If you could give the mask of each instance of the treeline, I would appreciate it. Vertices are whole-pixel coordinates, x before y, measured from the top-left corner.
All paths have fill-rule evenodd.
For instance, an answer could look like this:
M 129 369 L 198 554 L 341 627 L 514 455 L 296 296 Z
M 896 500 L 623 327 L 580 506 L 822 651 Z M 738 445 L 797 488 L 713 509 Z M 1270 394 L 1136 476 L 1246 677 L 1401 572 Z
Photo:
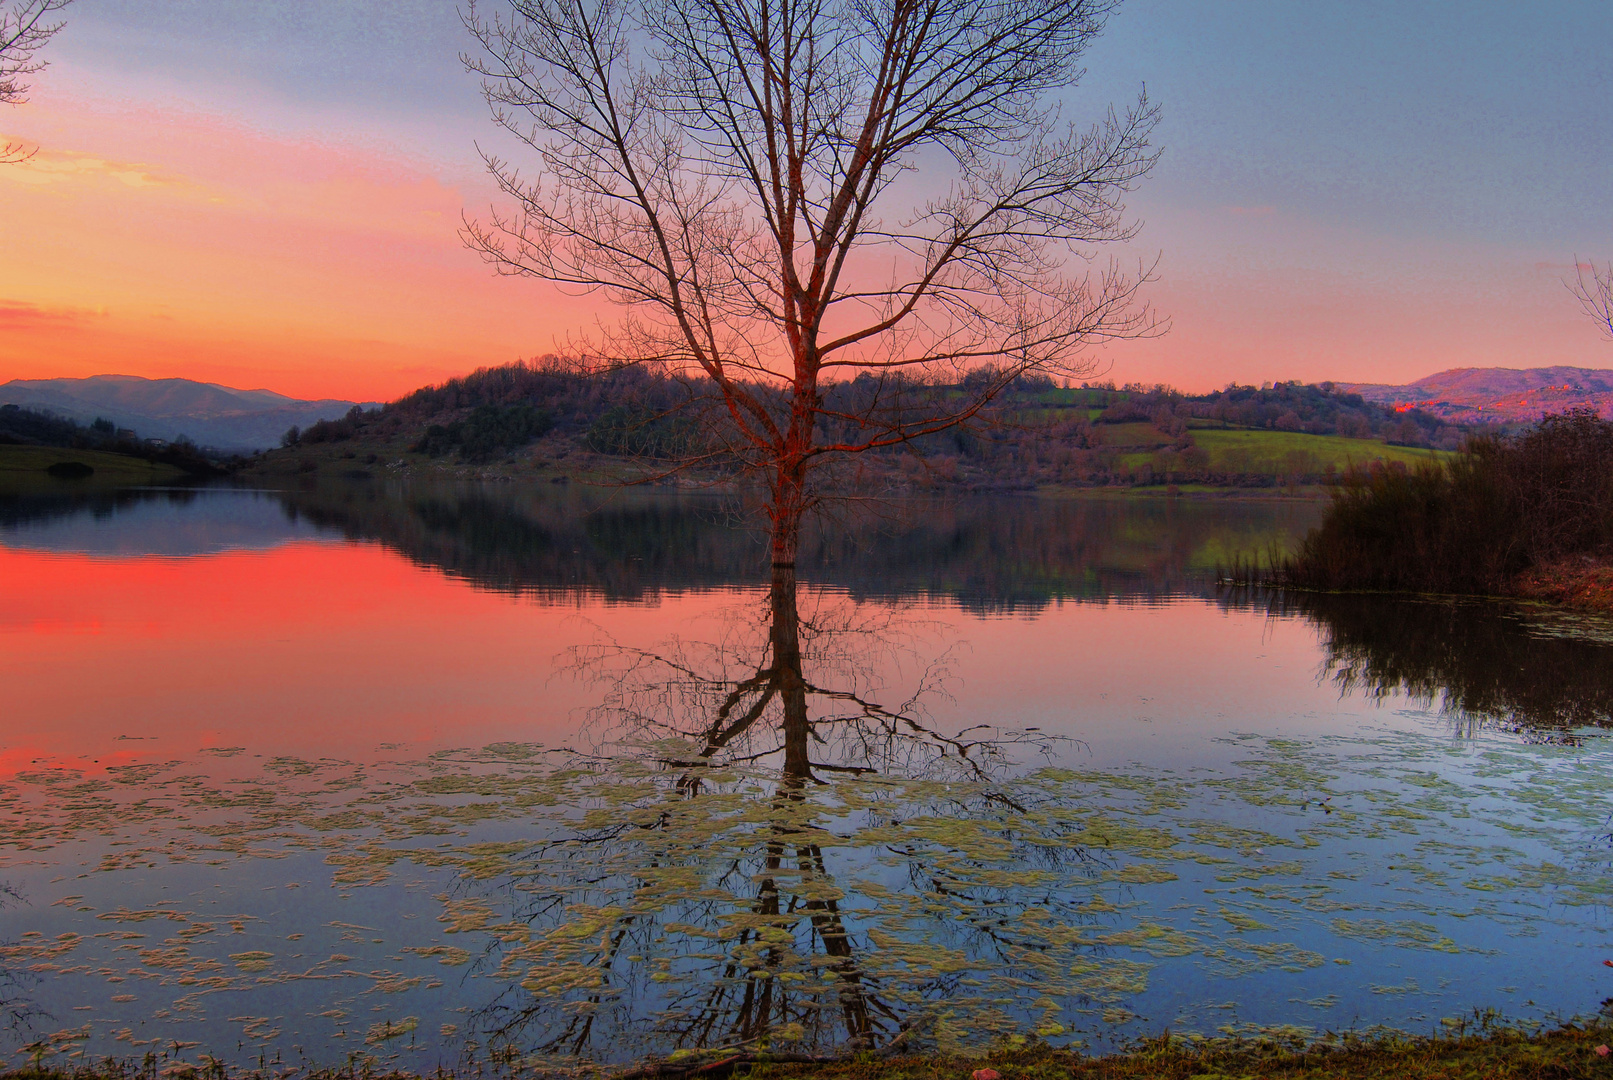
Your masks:
M 1538 427 L 1523 434 L 1474 438 L 1456 458 L 1415 469 L 1380 467 L 1350 475 L 1336 490 L 1328 514 L 1276 576 L 1285 584 L 1324 589 L 1404 590 L 1447 593 L 1503 594 L 1517 591 L 1520 575 L 1570 564 L 1601 566 L 1613 560 L 1613 424 L 1586 408 L 1544 418 Z
M 30 445 L 113 453 L 176 467 L 194 476 L 216 476 L 225 474 L 242 461 L 238 458 L 212 454 L 184 438 L 173 441 L 142 439 L 133 430 L 119 428 L 110 420 L 98 417 L 89 426 L 42 410 L 7 404 L 0 407 L 0 445 Z
M 1125 397 L 1107 408 L 1101 419 L 1109 423 L 1146 419 L 1157 424 L 1168 419 L 1197 419 L 1238 427 L 1359 438 L 1379 438 L 1391 445 L 1455 450 L 1462 442 L 1465 430 L 1418 408 L 1402 410 L 1364 400 L 1360 395 L 1339 393 L 1332 382 L 1309 384 L 1292 381 L 1258 387 L 1233 384 L 1220 391 L 1198 396 L 1184 395 L 1168 387 L 1131 385 L 1123 389 Z
M 988 411 L 967 425 L 868 456 L 856 466 L 862 478 L 876 483 L 1009 490 L 1048 483 L 1125 484 L 1166 482 L 1247 485 L 1320 482 L 1330 476 L 1328 463 L 1297 450 L 1275 464 L 1210 453 L 1195 446 L 1194 431 L 1217 427 L 1375 439 L 1391 445 L 1455 449 L 1466 432 L 1419 410 L 1399 412 L 1322 384 L 1281 383 L 1264 387 L 1236 386 L 1196 397 L 1165 387 L 1109 384 L 1062 387 L 1042 375 L 1015 379 Z M 682 379 L 639 367 L 593 370 L 551 357 L 541 361 L 488 368 L 420 390 L 386 406 L 286 432 L 285 446 L 378 440 L 434 457 L 484 464 L 512 454 L 545 434 L 595 454 L 659 462 L 694 460 L 717 470 L 743 454 L 710 383 Z M 871 374 L 825 387 L 825 440 L 854 442 L 906 420 L 943 411 L 975 380 L 995 378 L 990 369 L 971 373 L 960 386 Z M 767 388 L 751 387 L 758 399 L 770 400 Z

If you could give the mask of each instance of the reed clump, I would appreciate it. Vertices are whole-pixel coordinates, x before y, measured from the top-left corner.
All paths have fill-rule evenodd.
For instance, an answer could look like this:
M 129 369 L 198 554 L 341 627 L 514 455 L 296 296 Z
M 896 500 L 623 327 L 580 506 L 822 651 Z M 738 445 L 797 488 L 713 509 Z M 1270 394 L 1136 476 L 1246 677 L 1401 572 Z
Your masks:
M 1590 588 L 1613 562 L 1613 424 L 1587 409 L 1546 417 L 1537 428 L 1517 436 L 1475 438 L 1456 457 L 1411 469 L 1384 464 L 1351 473 L 1336 486 L 1327 514 L 1291 557 L 1272 563 L 1269 583 L 1310 589 L 1404 591 L 1498 595 L 1529 595 L 1544 599 L 1569 599 L 1585 593 L 1596 607 L 1611 590 Z

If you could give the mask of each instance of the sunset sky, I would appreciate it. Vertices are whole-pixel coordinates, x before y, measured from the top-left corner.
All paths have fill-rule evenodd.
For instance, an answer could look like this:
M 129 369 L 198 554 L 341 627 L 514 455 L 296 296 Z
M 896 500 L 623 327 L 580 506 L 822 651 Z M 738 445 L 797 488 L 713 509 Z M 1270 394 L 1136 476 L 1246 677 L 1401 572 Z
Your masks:
M 74 0 L 28 104 L 0 112 L 0 133 L 40 146 L 32 161 L 0 168 L 0 380 L 105 373 L 181 376 L 305 396 L 379 400 L 475 367 L 548 352 L 601 311 L 535 282 L 496 278 L 457 238 L 462 210 L 478 214 L 492 198 L 474 144 L 498 145 L 475 84 L 457 58 L 469 44 L 450 0 Z M 1110 101 L 1123 105 L 1144 85 L 1164 110 L 1161 163 L 1131 204 L 1144 226 L 1129 255 L 1161 259 L 1150 298 L 1172 324 L 1164 337 L 1115 347 L 1105 356 L 1117 381 L 1165 381 L 1193 390 L 1272 379 L 1404 382 L 1451 366 L 1613 366 L 1613 352 L 1562 285 L 1574 258 L 1613 257 L 1613 128 L 1605 113 L 1613 79 L 1613 4 L 1360 3 L 1356 4 L 1132 0 L 1087 57 L 1088 76 L 1067 114 L 1093 116 Z

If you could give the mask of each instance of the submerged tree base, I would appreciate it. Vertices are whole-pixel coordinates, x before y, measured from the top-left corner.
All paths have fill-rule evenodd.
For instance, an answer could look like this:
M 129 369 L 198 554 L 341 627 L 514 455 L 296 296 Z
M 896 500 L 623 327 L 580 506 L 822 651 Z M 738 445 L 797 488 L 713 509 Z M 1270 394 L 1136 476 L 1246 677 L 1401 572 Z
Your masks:
M 113 1060 L 90 1065 L 29 1067 L 0 1073 L 0 1080 L 273 1080 L 476 1080 L 530 1078 L 537 1080 L 728 1080 L 964 1080 L 986 1069 L 1002 1080 L 1176 1080 L 1257 1077 L 1269 1080 L 1325 1080 L 1332 1078 L 1402 1078 L 1437 1080 L 1555 1080 L 1613 1076 L 1613 1025 L 1604 1019 L 1539 1030 L 1500 1026 L 1481 1014 L 1472 1022 L 1445 1021 L 1447 1034 L 1419 1037 L 1388 1031 L 1331 1035 L 1313 1042 L 1297 1030 L 1208 1039 L 1167 1035 L 1135 1044 L 1123 1052 L 1096 1057 L 1034 1043 L 1003 1046 L 979 1056 L 920 1055 L 899 1057 L 865 1053 L 829 1060 L 751 1051 L 715 1051 L 632 1068 L 503 1066 L 491 1063 L 421 1074 L 376 1067 L 374 1062 L 356 1061 L 339 1068 L 288 1068 L 274 1065 L 258 1070 L 228 1070 L 205 1054 L 199 1067 L 149 1054 L 143 1061 Z

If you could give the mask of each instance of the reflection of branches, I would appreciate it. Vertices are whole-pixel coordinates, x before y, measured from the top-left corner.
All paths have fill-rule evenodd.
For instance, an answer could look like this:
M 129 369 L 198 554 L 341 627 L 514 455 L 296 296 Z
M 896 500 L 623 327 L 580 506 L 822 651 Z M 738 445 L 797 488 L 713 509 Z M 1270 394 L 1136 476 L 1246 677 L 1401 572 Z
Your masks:
M 1047 739 L 1034 732 L 993 737 L 980 725 L 948 735 L 925 708 L 951 681 L 950 650 L 924 658 L 916 625 L 881 607 L 871 633 L 860 606 L 808 593 L 804 615 L 792 567 L 775 568 L 763 618 L 729 616 L 714 643 L 677 640 L 656 651 L 598 642 L 572 651 L 575 672 L 607 684 L 571 794 L 562 800 L 580 816 L 534 853 L 518 888 L 528 897 L 499 969 L 532 996 L 507 999 L 491 1024 L 501 1037 L 536 1036 L 539 1049 L 580 1053 L 598 1039 L 618 1048 L 636 1026 L 682 1047 L 770 1045 L 776 1040 L 871 1048 L 898 1041 L 916 1004 L 952 997 L 962 985 L 958 963 L 925 953 L 930 938 L 967 950 L 1005 971 L 1040 951 L 1034 926 L 1015 926 L 1015 910 L 1027 902 L 998 860 L 1026 866 L 1070 831 L 1063 817 L 994 781 L 1017 745 L 1046 750 Z M 885 912 L 848 899 L 858 878 L 892 857 L 904 864 L 924 904 Z M 913 688 L 890 705 L 882 669 L 893 666 L 912 675 Z M 932 920 L 937 927 L 915 939 L 912 927 Z M 1049 907 L 1045 888 L 1030 902 Z
M 39 1008 L 21 996 L 25 977 L 22 973 L 0 967 L 0 1016 L 4 1017 L 6 1026 L 13 1031 L 32 1026 L 32 1022 L 45 1014 Z M 0 909 L 23 900 L 22 895 L 15 887 L 0 881 Z
M 683 753 L 657 758 L 665 768 L 696 769 L 760 762 L 786 753 L 791 732 L 784 715 L 811 702 L 822 711 L 805 720 L 807 744 L 816 748 L 800 781 L 821 782 L 817 772 L 986 779 L 991 769 L 1011 764 L 1009 751 L 1016 746 L 1045 751 L 1054 739 L 1037 732 L 1010 732 L 977 724 L 949 734 L 929 715 L 930 704 L 950 698 L 955 648 L 942 648 L 926 657 L 934 627 L 889 606 L 863 605 L 817 593 L 807 595 L 810 612 L 799 611 L 792 581 L 782 598 L 776 590 L 770 602 L 783 608 L 763 626 L 741 612 L 729 612 L 715 642 L 696 642 L 675 638 L 652 650 L 602 640 L 571 650 L 572 672 L 606 687 L 604 702 L 591 713 L 594 751 L 608 756 L 612 747 L 676 740 Z M 891 669 L 910 672 L 911 686 L 891 705 L 883 674 Z M 690 773 L 684 780 L 698 790 L 698 774 Z

